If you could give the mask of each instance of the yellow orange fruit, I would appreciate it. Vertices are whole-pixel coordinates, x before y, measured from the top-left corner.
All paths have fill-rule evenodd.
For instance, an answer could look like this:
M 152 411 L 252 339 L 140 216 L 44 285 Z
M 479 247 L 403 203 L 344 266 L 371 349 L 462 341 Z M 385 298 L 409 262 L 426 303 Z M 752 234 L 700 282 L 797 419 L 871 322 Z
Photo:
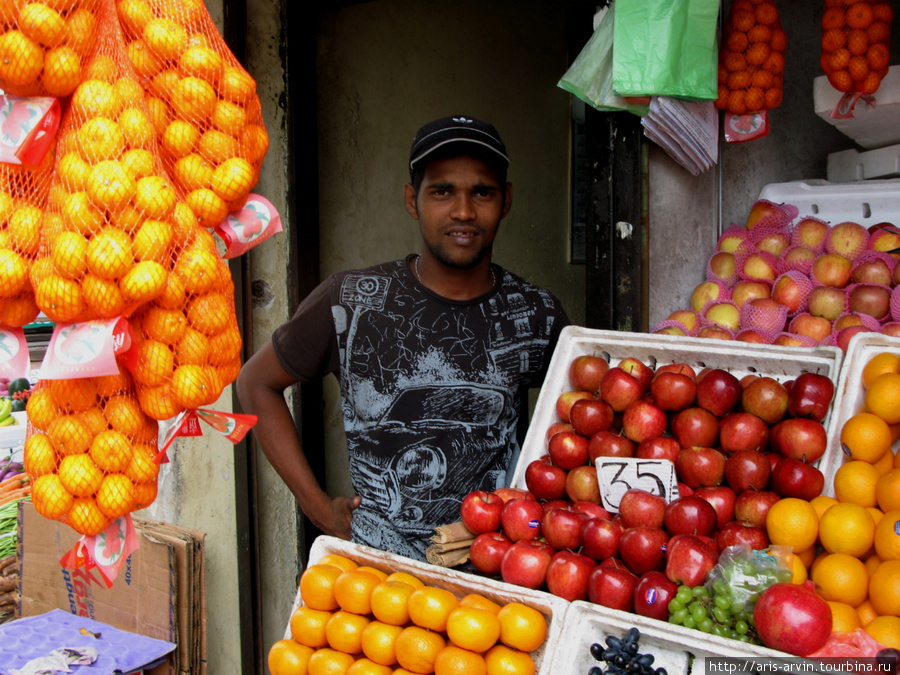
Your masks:
M 864 630 L 878 642 L 889 648 L 896 649 L 900 649 L 900 619 L 896 616 L 878 616 L 864 626 Z
M 124 276 L 134 266 L 134 259 L 132 253 L 132 238 L 126 233 L 115 227 L 105 227 L 92 238 L 87 247 L 87 263 L 92 274 L 101 279 L 114 280 Z
M 864 563 L 855 556 L 838 553 L 830 553 L 822 557 L 813 568 L 811 578 L 816 585 L 818 593 L 826 600 L 831 600 L 848 604 L 855 607 L 865 600 L 867 595 L 869 578 Z
M 32 501 L 38 513 L 47 518 L 58 519 L 68 513 L 72 506 L 74 499 L 63 485 L 58 474 L 50 473 L 35 478 L 32 485 Z
M 900 560 L 889 559 L 883 561 L 876 569 L 869 579 L 868 589 L 868 597 L 877 613 L 883 615 L 900 616 Z
M 876 487 L 879 476 L 877 469 L 869 463 L 859 460 L 852 460 L 841 465 L 835 473 L 834 482 L 835 497 L 842 502 L 851 502 L 866 507 L 872 507 L 877 505 Z
M 852 503 L 839 503 L 828 509 L 823 515 L 819 523 L 819 536 L 825 550 L 831 553 L 844 553 L 858 558 L 863 556 L 871 547 L 874 541 L 875 529 L 875 523 L 872 517 L 865 507 Z
M 409 598 L 407 605 L 411 621 L 418 626 L 432 630 L 442 632 L 446 630 L 449 614 L 459 605 L 458 600 L 454 594 L 444 588 L 425 586 L 416 590 Z
M 16 87 L 23 87 L 33 84 L 40 75 L 43 68 L 44 58 L 43 51 L 39 45 L 18 30 L 11 30 L 0 35 L 0 79 Z
M 451 644 L 439 652 L 435 660 L 434 669 L 435 675 L 486 675 L 487 667 L 483 656 L 479 654 L 463 649 Z
M 875 549 L 878 556 L 882 561 L 900 559 L 900 510 L 893 510 L 885 513 L 878 522 L 875 529 Z
M 500 636 L 501 626 L 498 616 L 489 610 L 470 607 L 462 607 L 458 606 L 450 614 L 447 619 L 446 632 L 451 642 L 461 648 L 480 653 L 488 650 L 496 643 Z
M 334 592 L 334 585 L 340 575 L 344 573 L 342 569 L 333 565 L 320 563 L 308 567 L 301 576 L 299 588 L 301 596 L 305 605 L 313 609 L 325 611 L 333 611 L 339 608 Z
M 305 606 L 300 606 L 292 615 L 290 619 L 290 628 L 293 639 L 299 643 L 314 648 L 326 647 L 327 643 L 325 627 L 332 614 L 330 611 L 318 610 Z
M 538 648 L 546 640 L 547 628 L 546 619 L 542 613 L 533 608 L 518 602 L 511 602 L 503 606 L 497 615 L 501 626 L 500 641 L 512 648 L 525 652 L 531 652 Z
M 99 432 L 94 437 L 89 450 L 90 457 L 101 470 L 108 473 L 118 473 L 124 471 L 130 462 L 132 454 L 131 442 L 124 434 L 114 429 L 108 429 Z
M 535 666 L 530 654 L 512 649 L 502 644 L 498 644 L 485 654 L 485 662 L 488 675 L 535 675 Z
M 26 473 L 32 478 L 56 472 L 58 464 L 56 452 L 50 437 L 43 433 L 34 433 L 27 438 L 24 445 L 24 453 L 23 462 Z
M 805 500 L 794 498 L 784 498 L 773 504 L 766 517 L 766 527 L 770 542 L 774 544 L 791 546 L 797 552 L 803 551 L 813 546 L 818 535 L 818 519 L 815 509 Z
M 65 25 L 65 20 L 58 12 L 42 3 L 34 2 L 25 5 L 20 11 L 18 23 L 18 28 L 33 41 L 45 47 L 55 47 L 62 38 Z
M 867 388 L 876 377 L 885 373 L 900 373 L 900 355 L 890 352 L 883 352 L 876 355 L 869 360 L 864 368 L 862 373 L 863 385 Z
M 865 401 L 866 409 L 879 417 L 889 424 L 895 424 L 900 422 L 900 373 L 887 372 L 877 376 L 869 385 L 865 394 Z
M 389 624 L 378 621 L 373 621 L 364 627 L 361 637 L 361 650 L 366 657 L 375 663 L 384 666 L 391 666 L 397 663 L 395 648 L 395 643 L 397 638 L 403 630 L 401 626 Z
M 826 601 L 831 609 L 832 614 L 833 632 L 838 633 L 849 632 L 862 627 L 856 608 L 842 602 L 832 601 Z
M 300 644 L 294 640 L 288 639 L 282 639 L 273 644 L 267 655 L 267 664 L 270 675 L 295 675 L 299 673 L 307 673 L 309 664 L 314 654 L 314 650 L 310 647 Z
M 879 477 L 876 487 L 876 498 L 878 503 L 878 507 L 884 512 L 900 509 L 900 469 L 891 469 Z
M 113 520 L 133 511 L 136 509 L 135 488 L 134 484 L 127 476 L 118 473 L 112 473 L 104 476 L 96 494 L 96 502 L 99 509 L 104 515 Z
M 433 672 L 436 659 L 438 654 L 446 645 L 444 638 L 438 633 L 419 626 L 409 626 L 403 630 L 396 639 L 394 644 L 397 661 L 402 668 L 414 673 L 425 674 Z
M 308 664 L 308 675 L 345 675 L 355 662 L 355 656 L 326 647 L 315 651 L 310 658 Z
M 362 650 L 362 632 L 371 621 L 365 616 L 343 610 L 335 611 L 327 622 L 325 628 L 326 640 L 332 649 L 349 654 L 359 654 Z
M 335 597 L 341 609 L 358 614 L 369 614 L 371 610 L 371 592 L 381 581 L 377 576 L 363 570 L 355 569 L 343 573 L 337 580 L 334 587 Z M 188 367 L 197 368 L 197 366 L 182 366 L 182 368 Z
M 847 419 L 841 430 L 841 444 L 852 459 L 865 461 L 871 463 L 878 461 L 884 454 L 890 450 L 891 442 L 891 433 L 887 423 L 880 417 L 872 413 L 862 412 Z

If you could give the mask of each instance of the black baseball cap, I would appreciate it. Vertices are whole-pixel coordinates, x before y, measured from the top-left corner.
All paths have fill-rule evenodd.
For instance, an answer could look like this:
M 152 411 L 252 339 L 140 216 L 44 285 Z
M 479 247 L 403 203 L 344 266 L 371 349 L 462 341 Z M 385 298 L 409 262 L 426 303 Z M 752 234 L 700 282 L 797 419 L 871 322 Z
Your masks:
M 458 115 L 439 119 L 424 125 L 416 134 L 410 153 L 409 167 L 412 174 L 418 164 L 425 160 L 434 152 L 451 144 L 470 144 L 479 148 L 495 159 L 505 168 L 509 166 L 509 158 L 504 144 L 499 134 L 493 125 L 471 117 Z

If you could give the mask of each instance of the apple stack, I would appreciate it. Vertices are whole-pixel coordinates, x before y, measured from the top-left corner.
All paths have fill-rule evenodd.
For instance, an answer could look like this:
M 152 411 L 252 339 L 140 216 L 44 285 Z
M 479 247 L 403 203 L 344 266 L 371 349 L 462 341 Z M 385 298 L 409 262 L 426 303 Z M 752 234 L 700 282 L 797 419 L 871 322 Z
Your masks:
M 781 542 L 770 539 L 766 523 L 771 506 L 784 498 L 810 501 L 821 493 L 826 479 L 815 463 L 828 448 L 824 424 L 835 390 L 830 377 L 807 371 L 784 383 L 772 377 L 753 375 L 740 378 L 722 368 L 703 368 L 696 374 L 690 363 L 678 362 L 653 368 L 637 358 L 626 357 L 613 367 L 603 358 L 588 353 L 571 359 L 567 373 L 571 387 L 554 402 L 557 420 L 546 428 L 546 454 L 527 463 L 523 476 L 527 489 L 501 488 L 493 493 L 473 492 L 465 497 L 460 511 L 464 525 L 477 535 L 470 548 L 471 562 L 480 571 L 532 589 L 544 588 L 570 602 L 586 598 L 594 603 L 667 621 L 669 604 L 679 585 L 700 586 L 726 547 L 745 544 L 756 551 Z M 623 491 L 616 513 L 602 505 L 597 466 L 624 457 L 673 463 L 678 489 L 670 499 L 635 486 Z
M 744 226 L 731 226 L 720 237 L 715 251 L 708 261 L 705 280 L 692 290 L 689 309 L 678 310 L 654 327 L 653 332 L 795 346 L 837 345 L 845 351 L 852 335 L 869 331 L 900 335 L 900 279 L 896 263 L 900 250 L 900 228 L 886 221 L 867 228 L 850 220 L 830 226 L 825 220 L 811 216 L 799 217 L 799 208 L 759 199 L 752 207 Z

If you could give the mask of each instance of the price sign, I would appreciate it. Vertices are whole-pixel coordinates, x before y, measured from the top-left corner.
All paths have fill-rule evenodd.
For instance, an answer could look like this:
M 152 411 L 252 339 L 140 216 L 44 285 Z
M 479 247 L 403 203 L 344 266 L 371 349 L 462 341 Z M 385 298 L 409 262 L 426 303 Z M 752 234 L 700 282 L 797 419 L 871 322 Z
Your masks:
M 674 464 L 669 460 L 659 460 L 632 458 L 598 458 L 596 468 L 603 507 L 610 511 L 618 512 L 622 495 L 629 489 L 642 489 L 662 496 L 668 502 L 678 496 L 678 490 Z

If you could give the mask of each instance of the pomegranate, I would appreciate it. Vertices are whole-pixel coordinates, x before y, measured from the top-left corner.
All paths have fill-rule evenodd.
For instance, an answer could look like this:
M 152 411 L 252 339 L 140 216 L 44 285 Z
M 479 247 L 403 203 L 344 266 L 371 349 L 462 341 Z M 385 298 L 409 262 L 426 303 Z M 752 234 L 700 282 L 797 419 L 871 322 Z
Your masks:
M 799 656 L 805 656 L 822 648 L 828 640 L 832 631 L 832 614 L 829 605 L 815 593 L 813 583 L 807 582 L 801 586 L 790 583 L 779 583 L 771 586 L 762 593 L 757 601 L 754 612 L 754 619 L 760 638 L 766 646 Z

